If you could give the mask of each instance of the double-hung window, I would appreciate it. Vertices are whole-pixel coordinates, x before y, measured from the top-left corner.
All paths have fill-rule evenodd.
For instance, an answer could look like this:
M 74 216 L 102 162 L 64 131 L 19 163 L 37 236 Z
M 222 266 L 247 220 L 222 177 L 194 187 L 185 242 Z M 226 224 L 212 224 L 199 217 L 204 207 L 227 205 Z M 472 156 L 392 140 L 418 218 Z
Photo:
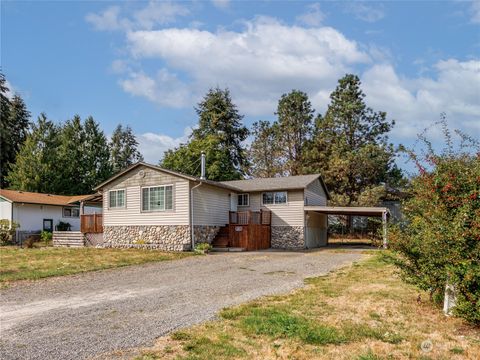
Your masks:
M 249 194 L 245 193 L 246 194 L 238 194 L 238 198 L 237 205 L 240 206 L 249 206 Z
M 121 190 L 110 190 L 109 193 L 109 208 L 121 208 L 125 207 L 125 190 L 123 189 Z
M 262 201 L 264 205 L 269 205 L 286 204 L 287 202 L 287 192 L 285 191 L 282 191 L 278 192 L 266 192 L 262 194 Z
M 160 186 L 148 187 L 142 188 L 142 211 L 158 211 L 173 210 L 173 185 L 167 185 L 165 186 Z

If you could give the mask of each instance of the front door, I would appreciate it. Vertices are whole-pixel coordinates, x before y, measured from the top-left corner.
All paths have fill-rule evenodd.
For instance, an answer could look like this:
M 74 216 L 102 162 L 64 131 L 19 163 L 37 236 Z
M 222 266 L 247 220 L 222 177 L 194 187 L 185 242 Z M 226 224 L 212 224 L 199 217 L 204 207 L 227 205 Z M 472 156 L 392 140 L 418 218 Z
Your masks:
M 51 219 L 43 219 L 43 230 L 46 231 L 52 232 L 53 230 L 53 220 Z

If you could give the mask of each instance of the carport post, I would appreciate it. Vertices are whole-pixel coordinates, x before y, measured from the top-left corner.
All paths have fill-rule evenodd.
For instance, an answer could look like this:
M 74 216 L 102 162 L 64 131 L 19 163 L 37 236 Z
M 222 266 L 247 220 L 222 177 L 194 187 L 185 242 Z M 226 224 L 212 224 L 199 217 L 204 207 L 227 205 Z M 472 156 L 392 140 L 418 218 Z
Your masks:
M 388 245 L 387 236 L 387 212 L 383 210 L 382 215 L 383 235 L 383 248 L 385 248 L 386 249 Z

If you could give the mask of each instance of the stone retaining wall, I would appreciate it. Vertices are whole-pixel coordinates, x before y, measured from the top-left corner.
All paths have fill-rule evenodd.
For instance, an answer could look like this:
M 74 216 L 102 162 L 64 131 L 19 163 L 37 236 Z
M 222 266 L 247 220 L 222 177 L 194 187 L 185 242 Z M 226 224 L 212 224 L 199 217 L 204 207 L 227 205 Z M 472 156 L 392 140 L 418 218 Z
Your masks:
M 103 247 L 126 248 L 136 248 L 155 249 L 167 251 L 185 251 L 191 249 L 190 225 L 144 225 L 142 226 L 104 226 L 103 241 Z M 206 242 L 211 243 L 221 227 L 217 226 L 207 226 L 195 225 L 195 242 Z
M 281 249 L 301 249 L 305 248 L 304 231 L 304 226 L 271 226 L 271 247 Z

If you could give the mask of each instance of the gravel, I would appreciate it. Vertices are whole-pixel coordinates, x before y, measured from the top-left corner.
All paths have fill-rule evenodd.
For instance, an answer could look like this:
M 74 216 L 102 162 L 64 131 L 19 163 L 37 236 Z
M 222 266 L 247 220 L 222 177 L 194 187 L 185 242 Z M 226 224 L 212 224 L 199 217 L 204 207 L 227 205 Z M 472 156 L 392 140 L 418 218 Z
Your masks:
M 85 359 L 135 347 L 152 346 L 155 339 L 174 330 L 212 319 L 220 309 L 270 294 L 287 293 L 296 288 L 303 286 L 303 278 L 318 276 L 361 258 L 361 253 L 336 253 L 318 250 L 306 252 L 278 252 L 274 251 L 231 253 L 222 253 L 102 271 L 19 284 L 0 291 L 0 359 Z

